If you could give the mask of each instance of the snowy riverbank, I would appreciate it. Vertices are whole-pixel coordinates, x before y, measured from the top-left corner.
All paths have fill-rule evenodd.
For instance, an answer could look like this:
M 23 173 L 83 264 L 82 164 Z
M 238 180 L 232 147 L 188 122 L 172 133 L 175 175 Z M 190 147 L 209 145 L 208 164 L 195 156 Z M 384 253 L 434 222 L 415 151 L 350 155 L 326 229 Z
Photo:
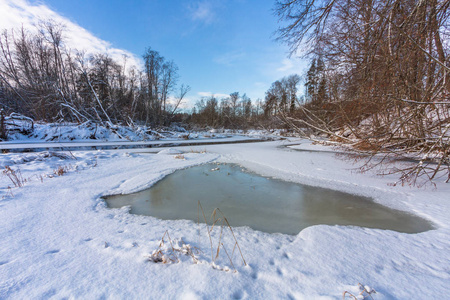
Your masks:
M 332 153 L 297 151 L 282 148 L 284 141 L 249 144 L 219 145 L 177 148 L 185 152 L 182 160 L 169 150 L 155 156 L 142 150 L 77 151 L 63 159 L 54 155 L 36 153 L 24 154 L 3 154 L 0 158 L 1 167 L 9 166 L 14 170 L 20 168 L 22 178 L 27 179 L 23 187 L 7 189 L 14 184 L 6 175 L 1 176 L 0 187 L 3 197 L 0 201 L 0 299 L 73 298 L 94 299 L 103 298 L 151 298 L 208 299 L 212 298 L 263 299 L 285 298 L 302 299 L 340 299 L 344 291 L 359 293 L 358 282 L 376 289 L 375 299 L 443 299 L 448 297 L 447 284 L 450 279 L 450 204 L 449 200 L 450 188 L 449 184 L 438 184 L 437 189 L 427 188 L 392 187 L 387 184 L 395 181 L 395 177 L 380 177 L 370 173 L 358 174 L 347 161 L 337 159 Z M 407 234 L 390 231 L 354 227 L 318 225 L 307 228 L 295 236 L 257 232 L 245 227 L 233 229 L 248 265 L 244 267 L 236 253 L 233 261 L 238 272 L 220 271 L 211 264 L 210 243 L 205 231 L 192 221 L 163 221 L 155 218 L 128 214 L 126 209 L 108 209 L 100 197 L 104 195 L 133 192 L 148 187 L 174 170 L 215 160 L 237 163 L 257 173 L 296 182 L 341 190 L 373 197 L 379 203 L 419 215 L 433 222 L 437 229 L 417 234 Z M 158 246 L 166 229 L 173 239 L 179 239 L 203 250 L 198 256 L 201 263 L 195 265 L 190 258 L 168 265 L 151 263 L 147 258 Z M 226 266 L 232 268 L 227 258 L 222 255 L 216 263 L 222 268 Z M 232 246 L 232 237 L 226 236 L 223 244 Z M 56 176 L 59 166 L 65 170 L 64 176 Z M 307 142 L 298 141 L 308 145 L 306 149 L 315 150 Z

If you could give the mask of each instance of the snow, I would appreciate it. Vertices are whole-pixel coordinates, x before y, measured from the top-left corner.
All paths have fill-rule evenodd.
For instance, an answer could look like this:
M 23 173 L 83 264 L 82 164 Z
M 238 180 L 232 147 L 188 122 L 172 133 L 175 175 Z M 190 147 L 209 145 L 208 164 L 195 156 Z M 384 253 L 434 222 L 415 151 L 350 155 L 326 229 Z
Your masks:
M 22 115 L 12 114 L 6 118 L 6 124 L 8 140 L 0 143 L 0 150 L 47 149 L 88 150 L 94 147 L 98 149 L 152 147 L 165 147 L 175 145 L 190 145 L 240 142 L 273 139 L 278 139 L 282 131 L 269 132 L 258 130 L 247 132 L 240 130 L 233 131 L 229 130 L 195 131 L 187 132 L 184 128 L 174 125 L 170 127 L 156 131 L 146 126 L 126 126 L 118 125 L 106 127 L 92 122 L 86 122 L 81 124 L 63 123 L 38 123 Z
M 222 138 L 227 136 L 219 133 L 199 132 L 188 132 L 183 128 L 178 126 L 174 126 L 157 131 L 145 126 L 134 125 L 130 126 L 120 125 L 106 126 L 92 122 L 86 122 L 81 124 L 69 123 L 48 123 L 34 122 L 29 118 L 16 114 L 12 114 L 6 118 L 6 127 L 8 131 L 8 141 L 47 142 L 68 142 L 93 141 L 91 140 L 115 142 L 120 141 L 140 142 L 144 141 L 165 140 L 188 139 Z
M 105 148 L 117 148 L 122 147 L 126 148 L 151 147 L 162 147 L 174 145 L 191 145 L 232 143 L 250 141 L 256 141 L 261 138 L 236 135 L 234 136 L 215 138 L 204 138 L 193 140 L 188 140 L 172 139 L 152 141 L 88 141 L 84 140 L 80 141 L 64 142 L 33 142 L 21 140 L 19 141 L 4 142 L 0 143 L 0 150 L 7 149 L 7 150 L 30 149 L 50 149 L 54 148 L 73 149 L 77 148 L 87 150 L 92 149 L 92 147 Z
M 166 148 L 168 149 L 164 149 L 158 152 L 157 154 L 181 154 L 184 152 L 182 151 L 177 149 L 171 148 Z
M 448 299 L 447 285 L 450 280 L 450 186 L 439 182 L 436 188 L 414 188 L 388 185 L 397 179 L 392 176 L 380 177 L 370 172 L 362 174 L 356 172 L 357 165 L 337 158 L 332 152 L 334 148 L 315 145 L 303 140 L 290 139 L 263 143 L 175 147 L 162 151 L 165 155 L 156 155 L 161 149 L 109 150 L 99 151 L 73 151 L 65 156 L 50 152 L 1 154 L 0 165 L 3 171 L 7 165 L 27 179 L 23 187 L 15 187 L 5 173 L 0 179 L 0 241 L 0 299 L 72 298 L 93 299 L 103 298 L 122 299 L 160 298 L 165 299 L 208 299 L 212 298 L 261 299 L 287 298 L 296 299 L 341 299 L 345 290 L 359 296 L 362 286 L 377 292 L 370 295 L 375 299 L 430 299 Z M 128 214 L 129 208 L 108 209 L 101 196 L 139 191 L 150 186 L 175 170 L 214 161 L 233 162 L 260 174 L 300 183 L 330 188 L 372 197 L 381 204 L 416 214 L 433 222 L 437 229 L 417 234 L 408 234 L 391 231 L 356 227 L 319 225 L 306 228 L 295 236 L 258 232 L 246 227 L 232 228 L 248 266 L 243 265 L 238 254 L 232 255 L 236 272 L 222 251 L 220 257 L 212 263 L 209 238 L 204 227 L 187 220 L 164 221 L 151 217 Z M 196 264 L 190 257 L 180 254 L 180 261 L 167 264 L 151 262 L 150 257 L 157 249 L 166 230 L 177 248 L 186 250 L 182 243 L 201 249 Z M 228 249 L 233 249 L 233 238 L 228 234 L 221 240 Z M 304 145 L 297 147 L 307 151 L 296 151 L 286 147 L 294 144 Z M 66 173 L 61 176 L 55 174 L 58 167 L 65 167 Z M 211 237 L 216 244 L 220 234 L 216 228 Z M 182 153 L 183 159 L 176 159 Z

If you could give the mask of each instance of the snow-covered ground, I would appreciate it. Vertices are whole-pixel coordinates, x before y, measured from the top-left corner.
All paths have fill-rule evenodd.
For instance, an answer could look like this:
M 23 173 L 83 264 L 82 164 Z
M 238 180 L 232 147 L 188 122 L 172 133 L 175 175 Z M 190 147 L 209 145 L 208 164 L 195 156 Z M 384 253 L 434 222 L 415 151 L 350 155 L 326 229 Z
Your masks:
M 130 148 L 138 148 L 165 147 L 185 145 L 200 145 L 217 144 L 234 143 L 253 142 L 272 139 L 267 137 L 235 135 L 228 135 L 230 136 L 197 139 L 193 140 L 189 139 L 172 139 L 152 141 L 87 141 L 55 142 L 40 142 L 24 140 L 3 142 L 0 143 L 0 150 L 9 150 L 14 151 L 16 150 L 23 151 L 23 149 L 31 150 L 41 149 L 80 150 L 103 149 Z
M 345 290 L 357 296 L 360 283 L 375 289 L 374 299 L 448 299 L 450 276 L 450 185 L 438 183 L 436 188 L 390 187 L 395 177 L 380 177 L 371 173 L 359 174 L 348 161 L 338 159 L 329 152 L 297 151 L 283 147 L 288 141 L 263 142 L 265 143 L 179 147 L 174 150 L 167 149 L 156 155 L 140 150 L 75 151 L 64 156 L 53 152 L 0 155 L 0 165 L 5 174 L 0 179 L 1 198 L 0 205 L 0 299 L 76 298 L 81 299 L 230 299 L 341 299 Z M 222 250 L 216 262 L 212 263 L 210 241 L 204 227 L 187 220 L 165 221 L 146 216 L 130 215 L 126 209 L 108 209 L 100 196 L 137 191 L 150 186 L 166 175 L 178 169 L 213 161 L 237 163 L 262 175 L 369 196 L 379 203 L 419 215 L 433 222 L 437 229 L 417 234 L 407 234 L 390 231 L 355 227 L 318 225 L 307 228 L 295 236 L 259 232 L 243 227 L 233 229 L 248 266 L 244 266 L 236 250 L 232 258 L 237 273 Z M 176 248 L 183 242 L 204 251 L 195 255 L 198 263 L 179 253 L 180 262 L 168 264 L 150 262 L 149 257 L 159 246 L 161 238 L 167 230 Z M 24 187 L 15 187 L 4 167 L 10 166 Z M 231 253 L 234 240 L 228 232 L 221 241 Z M 299 149 L 315 150 L 315 146 L 301 140 Z M 215 228 L 211 238 L 216 244 L 220 235 L 219 228 Z
M 80 124 L 68 123 L 51 123 L 35 122 L 29 118 L 14 113 L 5 120 L 7 141 L 0 140 L 0 150 L 22 151 L 55 149 L 60 150 L 81 150 L 102 149 L 166 147 L 184 145 L 219 144 L 241 142 L 250 142 L 258 140 L 270 140 L 283 139 L 287 130 L 241 130 L 215 129 L 199 131 L 188 131 L 182 127 L 174 125 L 156 130 L 146 126 L 135 126 L 111 125 L 107 126 L 90 122 Z
M 214 129 L 198 131 L 188 131 L 183 127 L 175 125 L 167 127 L 156 129 L 146 126 L 130 125 L 104 125 L 91 122 L 87 122 L 79 124 L 71 123 L 55 123 L 35 122 L 31 119 L 27 117 L 13 113 L 5 118 L 5 124 L 7 141 L 0 141 L 0 144 L 31 143 L 65 143 L 69 142 L 74 143 L 102 142 L 106 143 L 125 142 L 149 143 L 157 141 L 192 140 L 219 139 L 237 135 L 242 136 L 248 136 L 258 138 L 278 137 L 287 134 L 286 130 L 281 129 L 273 130 L 242 130 Z

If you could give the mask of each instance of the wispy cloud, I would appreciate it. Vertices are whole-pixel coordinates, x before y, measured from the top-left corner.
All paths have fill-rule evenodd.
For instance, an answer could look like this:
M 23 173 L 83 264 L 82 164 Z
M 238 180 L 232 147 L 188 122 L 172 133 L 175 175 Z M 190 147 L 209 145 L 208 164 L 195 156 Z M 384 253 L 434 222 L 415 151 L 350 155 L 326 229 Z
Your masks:
M 294 62 L 290 59 L 285 58 L 281 63 L 281 66 L 277 68 L 278 73 L 279 72 L 283 72 L 290 71 L 292 70 L 294 66 Z
M 72 49 L 76 49 L 88 53 L 107 53 L 110 57 L 119 62 L 123 62 L 123 57 L 127 56 L 127 66 L 131 65 L 140 66 L 142 63 L 139 57 L 128 51 L 112 47 L 110 43 L 95 36 L 90 32 L 54 11 L 44 4 L 31 5 L 27 0 L 0 0 L 0 30 L 18 29 L 22 27 L 28 30 L 32 31 L 36 30 L 36 26 L 39 22 L 51 20 L 57 24 L 61 24 L 65 28 L 64 35 L 67 46 Z
M 223 54 L 215 58 L 214 57 L 214 62 L 215 62 L 222 65 L 230 66 L 234 63 L 238 61 L 245 56 L 245 52 L 241 51 L 232 51 Z
M 214 10 L 214 6 L 212 2 L 204 0 L 205 1 L 198 1 L 189 5 L 188 9 L 189 7 L 190 18 L 195 21 L 199 21 L 208 24 L 212 23 L 216 17 Z
M 224 98 L 230 97 L 229 96 L 228 94 L 220 93 L 203 92 L 198 92 L 197 94 L 201 97 L 209 97 L 213 96 L 219 99 Z
M 276 63 L 276 75 L 281 77 L 296 73 L 297 74 L 301 75 L 302 74 L 304 70 L 306 65 L 306 61 L 301 59 L 293 58 L 287 59 L 289 58 L 285 58 L 280 62 Z

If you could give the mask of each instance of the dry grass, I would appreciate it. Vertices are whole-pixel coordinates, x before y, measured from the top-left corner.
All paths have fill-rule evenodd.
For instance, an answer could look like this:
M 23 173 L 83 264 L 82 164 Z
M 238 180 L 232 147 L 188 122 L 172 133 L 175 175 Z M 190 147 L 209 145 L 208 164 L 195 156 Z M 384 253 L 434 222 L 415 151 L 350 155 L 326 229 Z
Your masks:
M 172 239 L 166 230 L 157 249 L 149 256 L 149 260 L 155 263 L 160 263 L 167 264 L 180 262 L 181 255 L 192 257 L 193 263 L 209 263 L 213 268 L 224 271 L 230 271 L 229 266 L 221 267 L 216 264 L 222 249 L 229 261 L 235 273 L 237 271 L 234 264 L 233 259 L 235 252 L 239 252 L 241 258 L 244 265 L 247 265 L 235 235 L 227 219 L 219 208 L 215 208 L 210 218 L 213 224 L 209 227 L 203 208 L 198 201 L 198 224 L 200 230 L 200 212 L 201 211 L 206 228 L 210 244 L 211 254 L 211 261 L 209 262 L 200 260 L 198 256 L 199 254 L 203 253 L 201 250 L 186 243 L 182 240 L 177 242 L 178 241 Z M 227 231 L 231 234 L 233 241 L 233 249 L 231 253 L 226 248 L 223 241 Z M 219 234 L 216 240 L 213 239 L 212 234 L 215 228 L 219 229 Z M 200 237 L 200 231 L 199 229 L 199 239 Z
M 58 176 L 62 176 L 69 171 L 69 167 L 67 166 L 58 166 L 57 169 L 54 170 L 53 173 Z
M 36 174 L 28 178 L 29 179 L 24 178 L 22 174 L 20 169 L 18 168 L 15 170 L 8 166 L 5 166 L 5 168 L 2 172 L 2 174 L 10 179 L 14 186 L 15 187 L 23 187 L 27 182 L 32 181 L 32 178 L 35 177 L 42 182 L 44 181 L 44 177 L 48 177 L 52 179 L 53 175 L 36 175 Z M 53 174 L 57 176 L 61 176 L 68 172 L 70 170 L 70 166 L 58 166 L 58 168 L 54 170 L 53 169 Z M 13 195 L 10 187 L 9 186 L 11 196 Z
M 27 181 L 22 175 L 20 169 L 14 170 L 9 167 L 10 166 L 5 166 L 5 168 L 2 173 L 2 174 L 6 176 L 11 180 L 15 187 L 23 187 L 24 183 L 28 182 Z
M 182 154 L 178 154 L 173 157 L 176 159 L 186 160 L 185 156 Z
M 190 256 L 193 260 L 194 263 L 198 263 L 198 259 L 196 255 L 200 254 L 200 250 L 190 245 L 185 243 L 181 239 L 181 247 L 178 243 L 174 247 L 174 243 L 169 234 L 167 230 L 162 237 L 158 248 L 149 256 L 149 260 L 156 263 L 160 263 L 167 264 L 180 262 L 179 255 L 185 255 Z
M 209 226 L 202 206 L 199 200 L 198 202 L 198 215 L 197 222 L 200 229 L 200 226 L 200 211 L 201 211 L 208 235 L 210 243 L 211 251 L 211 259 L 212 263 L 215 263 L 220 254 L 220 250 L 223 249 L 231 264 L 235 272 L 236 270 L 232 258 L 237 248 L 239 252 L 243 263 L 245 266 L 247 264 L 244 258 L 240 247 L 232 229 L 227 219 L 219 208 L 214 209 L 211 215 L 210 219 L 213 225 Z M 224 233 L 224 229 L 226 230 L 228 229 L 232 236 L 234 241 L 233 250 L 230 256 L 225 246 L 222 242 L 222 240 Z M 217 248 L 213 248 L 213 240 L 211 234 L 215 227 L 219 227 L 220 231 L 219 238 L 217 242 Z M 199 235 L 200 231 L 199 229 Z
M 180 137 L 185 140 L 189 140 L 190 138 L 190 133 L 182 135 Z
M 45 178 L 53 178 L 57 176 L 62 176 L 72 170 L 78 170 L 77 166 L 69 164 L 70 165 L 60 165 L 50 173 L 37 174 L 33 174 L 30 176 L 25 178 L 19 168 L 14 169 L 9 166 L 5 166 L 3 170 L 1 171 L 1 175 L 8 177 L 13 184 L 13 186 L 7 186 L 8 191 L 3 196 L 3 198 L 10 197 L 14 197 L 12 190 L 12 188 L 23 187 L 27 183 L 33 182 L 36 179 L 43 183 Z M 66 154 L 61 152 L 46 152 L 37 156 L 30 157 L 25 157 L 21 160 L 26 163 L 36 160 L 41 161 L 46 158 L 53 157 L 57 157 L 61 159 L 78 159 L 69 151 L 70 154 Z M 95 163 L 92 167 L 97 167 L 97 156 Z
M 3 196 L 3 200 L 4 199 L 9 196 L 12 197 L 14 197 L 14 194 L 12 192 L 12 188 L 8 186 L 7 190 L 9 191 Z
M 42 182 L 44 181 L 44 177 L 52 178 L 55 176 L 62 176 L 67 173 L 68 173 L 72 166 L 68 165 L 64 165 L 66 166 L 58 166 L 54 171 L 53 169 L 53 174 L 45 175 L 41 175 L 43 174 L 37 175 L 35 174 L 28 178 L 24 178 L 22 174 L 20 169 L 18 168 L 15 170 L 8 166 L 5 166 L 5 168 L 2 172 L 2 174 L 10 179 L 14 186 L 15 187 L 23 187 L 27 182 L 31 182 L 34 177 L 35 177 Z M 12 197 L 13 195 L 11 188 L 12 187 L 7 187 L 9 188 L 9 193 Z
M 61 159 L 62 160 L 67 160 L 72 159 L 77 160 L 77 158 L 71 151 L 67 149 L 68 154 L 63 152 L 50 151 L 42 154 L 42 157 L 45 158 L 56 157 Z
M 194 153 L 201 154 L 207 153 L 207 151 L 205 147 L 204 150 L 195 150 L 191 148 L 190 151 L 190 153 Z
M 370 288 L 366 288 L 365 286 L 360 283 L 358 283 L 358 286 L 360 290 L 360 293 L 356 296 L 353 294 L 347 291 L 344 291 L 343 294 L 343 300 L 344 300 L 348 297 L 347 296 L 355 300 L 364 299 L 368 299 L 369 297 L 373 300 L 372 294 L 375 294 L 376 292 L 375 290 Z

